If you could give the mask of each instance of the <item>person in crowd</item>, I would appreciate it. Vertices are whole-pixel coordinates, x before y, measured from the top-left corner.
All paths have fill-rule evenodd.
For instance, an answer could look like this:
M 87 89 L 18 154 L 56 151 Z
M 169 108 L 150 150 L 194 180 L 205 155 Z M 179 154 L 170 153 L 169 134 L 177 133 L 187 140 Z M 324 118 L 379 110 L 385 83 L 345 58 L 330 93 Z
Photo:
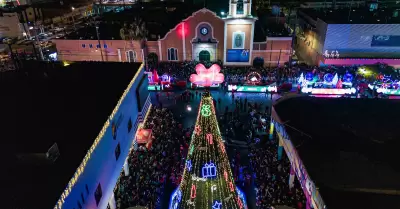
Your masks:
M 192 127 L 184 129 L 181 124 L 177 121 L 171 111 L 157 106 L 152 106 L 146 122 L 144 128 L 152 130 L 153 136 L 153 141 L 152 146 L 147 148 L 143 145 L 139 145 L 138 150 L 130 153 L 128 160 L 130 170 L 128 177 L 122 173 L 115 190 L 115 195 L 118 209 L 124 209 L 129 207 L 140 206 L 148 207 L 149 209 L 160 208 L 160 203 L 165 185 L 170 183 L 176 186 L 180 183 L 184 167 L 184 159 L 186 155 L 189 141 Z

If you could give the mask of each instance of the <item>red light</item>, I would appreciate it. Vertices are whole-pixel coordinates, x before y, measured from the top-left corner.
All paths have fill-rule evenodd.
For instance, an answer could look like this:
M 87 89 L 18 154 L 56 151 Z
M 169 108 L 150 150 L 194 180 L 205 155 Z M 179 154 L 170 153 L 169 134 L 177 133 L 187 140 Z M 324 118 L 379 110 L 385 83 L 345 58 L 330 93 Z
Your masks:
M 188 35 L 188 30 L 189 32 L 188 25 L 188 24 L 184 22 L 183 22 L 179 24 L 176 30 L 179 36 L 183 38 L 184 37 Z

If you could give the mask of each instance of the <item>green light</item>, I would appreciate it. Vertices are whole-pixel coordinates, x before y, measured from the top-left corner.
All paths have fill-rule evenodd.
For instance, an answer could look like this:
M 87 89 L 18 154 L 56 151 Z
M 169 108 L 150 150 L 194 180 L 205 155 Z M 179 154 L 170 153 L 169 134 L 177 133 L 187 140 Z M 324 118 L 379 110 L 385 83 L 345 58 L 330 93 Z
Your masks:
M 194 150 L 194 146 L 192 145 L 190 149 L 189 155 L 193 155 L 192 154 Z
M 211 112 L 210 105 L 203 105 L 201 109 L 201 112 L 202 116 L 207 117 L 211 115 L 212 114 Z

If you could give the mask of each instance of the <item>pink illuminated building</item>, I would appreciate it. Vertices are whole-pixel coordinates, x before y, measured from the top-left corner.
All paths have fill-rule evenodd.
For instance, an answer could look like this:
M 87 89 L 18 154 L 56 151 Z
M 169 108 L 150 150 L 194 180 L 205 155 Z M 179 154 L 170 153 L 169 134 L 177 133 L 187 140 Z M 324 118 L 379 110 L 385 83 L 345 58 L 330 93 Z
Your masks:
M 149 57 L 155 58 L 159 61 L 175 61 L 179 62 L 188 60 L 207 61 L 214 61 L 221 60 L 226 65 L 247 66 L 252 65 L 255 58 L 260 58 L 264 61 L 264 65 L 272 65 L 270 66 L 282 65 L 288 61 L 291 53 L 292 37 L 269 37 L 263 36 L 262 41 L 258 42 L 254 39 L 257 18 L 251 15 L 251 0 L 245 0 L 238 3 L 237 0 L 230 0 L 229 12 L 222 17 L 211 11 L 205 8 L 196 11 L 186 18 L 183 19 L 164 33 L 154 34 L 149 29 L 149 36 L 147 41 L 101 40 L 99 45 L 98 40 L 77 40 L 61 39 L 55 40 L 58 52 L 59 60 L 76 61 L 88 60 L 99 61 L 130 62 L 142 62 Z

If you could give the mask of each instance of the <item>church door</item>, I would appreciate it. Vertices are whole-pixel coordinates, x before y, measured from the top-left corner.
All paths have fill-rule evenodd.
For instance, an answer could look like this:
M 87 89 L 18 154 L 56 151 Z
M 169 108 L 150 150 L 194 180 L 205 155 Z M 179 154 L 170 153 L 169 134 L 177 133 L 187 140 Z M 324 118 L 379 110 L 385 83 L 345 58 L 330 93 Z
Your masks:
M 199 57 L 199 61 L 210 61 L 210 53 L 206 50 L 202 50 L 201 52 L 200 50 Z

